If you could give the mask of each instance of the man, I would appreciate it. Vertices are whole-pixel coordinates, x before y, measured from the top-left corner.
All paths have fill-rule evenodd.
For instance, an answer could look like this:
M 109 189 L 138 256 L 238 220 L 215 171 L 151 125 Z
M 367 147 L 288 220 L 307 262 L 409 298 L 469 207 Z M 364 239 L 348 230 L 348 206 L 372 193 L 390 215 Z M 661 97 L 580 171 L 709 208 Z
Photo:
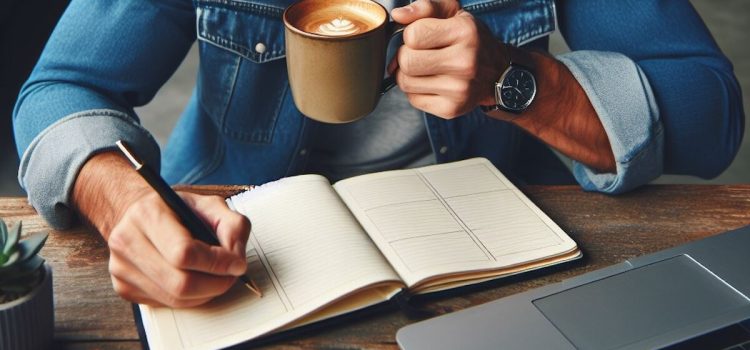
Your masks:
M 322 125 L 300 115 L 293 104 L 286 79 L 281 11 L 292 1 L 155 0 L 100 2 L 73 1 L 18 100 L 14 120 L 19 152 L 23 154 L 19 177 L 32 203 L 54 227 L 67 227 L 78 214 L 95 226 L 107 241 L 111 252 L 110 267 L 114 289 L 123 297 L 134 302 L 184 307 L 198 305 L 225 291 L 244 270 L 244 252 L 249 225 L 242 217 L 231 212 L 220 198 L 183 194 L 183 198 L 214 228 L 223 246 L 214 248 L 191 239 L 185 228 L 112 147 L 116 139 L 125 139 L 152 164 L 159 164 L 159 147 L 138 123 L 132 107 L 147 103 L 176 67 L 197 35 L 202 60 L 196 90 L 164 153 L 161 172 L 170 183 L 259 183 L 303 172 L 319 172 L 334 179 L 359 173 L 483 156 L 520 182 L 543 178 L 560 166 L 536 138 L 574 159 L 574 177 L 585 189 L 618 194 L 650 181 L 664 172 L 712 177 L 729 165 L 741 141 L 744 120 L 739 89 L 729 61 L 724 57 L 688 1 L 623 1 L 611 2 L 531 0 L 521 1 L 470 0 L 461 2 L 420 0 L 390 12 L 395 21 L 408 25 L 395 61 L 389 66 L 413 109 L 393 115 L 379 111 L 357 123 L 340 126 Z M 556 18 L 572 52 L 555 58 L 545 54 L 548 33 L 555 29 Z M 529 95 L 528 75 L 536 81 Z M 382 101 L 382 105 L 398 106 L 398 101 Z

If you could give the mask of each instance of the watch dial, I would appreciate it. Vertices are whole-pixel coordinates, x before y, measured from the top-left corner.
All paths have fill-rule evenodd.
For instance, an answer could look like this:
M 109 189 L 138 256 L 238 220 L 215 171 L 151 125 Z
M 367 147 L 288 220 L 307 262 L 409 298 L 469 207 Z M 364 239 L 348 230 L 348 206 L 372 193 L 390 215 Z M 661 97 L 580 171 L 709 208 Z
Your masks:
M 500 93 L 501 100 L 504 107 L 510 110 L 516 111 L 520 111 L 526 108 L 530 104 L 534 97 L 536 92 L 536 84 L 533 75 L 526 69 L 514 67 L 508 71 L 503 81 Z

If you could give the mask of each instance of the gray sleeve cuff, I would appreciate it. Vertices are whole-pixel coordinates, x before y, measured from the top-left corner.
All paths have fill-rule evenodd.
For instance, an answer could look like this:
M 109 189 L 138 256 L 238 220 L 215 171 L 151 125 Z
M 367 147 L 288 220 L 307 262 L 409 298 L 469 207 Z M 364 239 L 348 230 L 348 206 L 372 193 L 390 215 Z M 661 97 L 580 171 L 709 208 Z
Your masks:
M 104 109 L 86 111 L 70 115 L 49 126 L 33 140 L 22 156 L 18 177 L 21 185 L 26 191 L 30 203 L 53 228 L 62 229 L 70 227 L 75 221 L 76 215 L 70 204 L 70 195 L 78 173 L 85 162 L 94 154 L 116 148 L 115 141 L 124 140 L 147 162 L 158 171 L 160 167 L 160 154 L 158 145 L 151 135 L 132 118 L 122 112 Z
M 608 136 L 616 163 L 616 173 L 600 173 L 578 162 L 574 162 L 573 174 L 585 190 L 615 194 L 624 192 L 647 183 L 660 175 L 663 170 L 663 147 L 664 139 L 662 123 L 659 118 L 659 111 L 650 85 L 644 73 L 633 60 L 619 53 L 595 51 L 574 51 L 557 57 L 570 71 L 586 93 Z

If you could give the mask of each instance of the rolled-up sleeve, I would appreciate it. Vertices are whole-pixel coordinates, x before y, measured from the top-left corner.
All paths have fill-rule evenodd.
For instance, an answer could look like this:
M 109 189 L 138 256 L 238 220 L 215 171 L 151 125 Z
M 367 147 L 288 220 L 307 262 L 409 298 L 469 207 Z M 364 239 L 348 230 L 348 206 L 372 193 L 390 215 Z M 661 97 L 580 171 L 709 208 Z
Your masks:
M 557 57 L 569 70 L 586 93 L 608 136 L 616 164 L 616 173 L 601 173 L 579 162 L 574 162 L 573 174 L 585 190 L 596 191 L 614 194 L 623 192 L 648 182 L 661 175 L 663 167 L 663 130 L 659 117 L 659 111 L 647 78 L 637 64 L 624 55 L 611 52 L 589 51 L 577 51 Z
M 69 198 L 78 173 L 85 162 L 95 154 L 114 148 L 114 142 L 121 139 L 126 141 L 146 160 L 155 166 L 159 166 L 160 154 L 158 145 L 149 133 L 139 125 L 134 107 L 146 104 L 176 69 L 195 39 L 195 14 L 191 2 L 186 0 L 130 1 L 96 1 L 74 0 L 70 4 L 54 30 L 33 72 L 21 91 L 14 110 L 13 121 L 16 143 L 21 159 L 19 182 L 26 191 L 30 202 L 51 226 L 59 229 L 69 227 L 76 217 Z
M 115 141 L 120 140 L 127 142 L 145 161 L 158 167 L 160 159 L 158 145 L 151 135 L 130 117 L 120 112 L 112 110 L 90 110 L 71 115 L 60 120 L 47 128 L 32 141 L 22 156 L 18 178 L 21 185 L 27 190 L 29 201 L 47 221 L 52 227 L 59 228 L 70 227 L 75 216 L 69 204 L 69 195 L 81 167 L 92 155 L 115 148 Z
M 556 2 L 560 30 L 572 52 L 558 57 L 570 70 L 587 94 L 609 138 L 616 163 L 616 173 L 599 173 L 581 164 L 574 164 L 574 174 L 584 189 L 612 193 L 619 193 L 647 183 L 663 173 L 699 176 L 705 178 L 716 177 L 729 166 L 738 152 L 744 132 L 744 113 L 741 93 L 732 65 L 716 44 L 697 12 L 687 0 L 660 1 L 625 0 L 615 1 L 560 0 Z

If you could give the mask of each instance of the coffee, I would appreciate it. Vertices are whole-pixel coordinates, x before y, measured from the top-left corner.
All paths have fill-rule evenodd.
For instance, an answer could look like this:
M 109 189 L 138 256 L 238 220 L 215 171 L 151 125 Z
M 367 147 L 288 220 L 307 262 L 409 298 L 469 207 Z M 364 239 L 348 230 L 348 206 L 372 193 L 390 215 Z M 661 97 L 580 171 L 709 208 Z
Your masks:
M 342 123 L 351 122 L 371 113 L 374 109 L 379 99 L 393 85 L 393 76 L 383 80 L 387 46 L 390 39 L 404 27 L 389 21 L 386 9 L 373 0 L 299 0 L 286 9 L 284 13 L 286 60 L 289 82 L 296 107 L 303 114 L 317 121 L 328 123 Z
M 329 1 L 312 1 L 300 6 L 288 15 L 288 19 L 293 26 L 307 33 L 336 37 L 349 36 L 367 32 L 376 28 L 384 22 L 387 16 L 382 8 L 372 3 L 360 1 Z

